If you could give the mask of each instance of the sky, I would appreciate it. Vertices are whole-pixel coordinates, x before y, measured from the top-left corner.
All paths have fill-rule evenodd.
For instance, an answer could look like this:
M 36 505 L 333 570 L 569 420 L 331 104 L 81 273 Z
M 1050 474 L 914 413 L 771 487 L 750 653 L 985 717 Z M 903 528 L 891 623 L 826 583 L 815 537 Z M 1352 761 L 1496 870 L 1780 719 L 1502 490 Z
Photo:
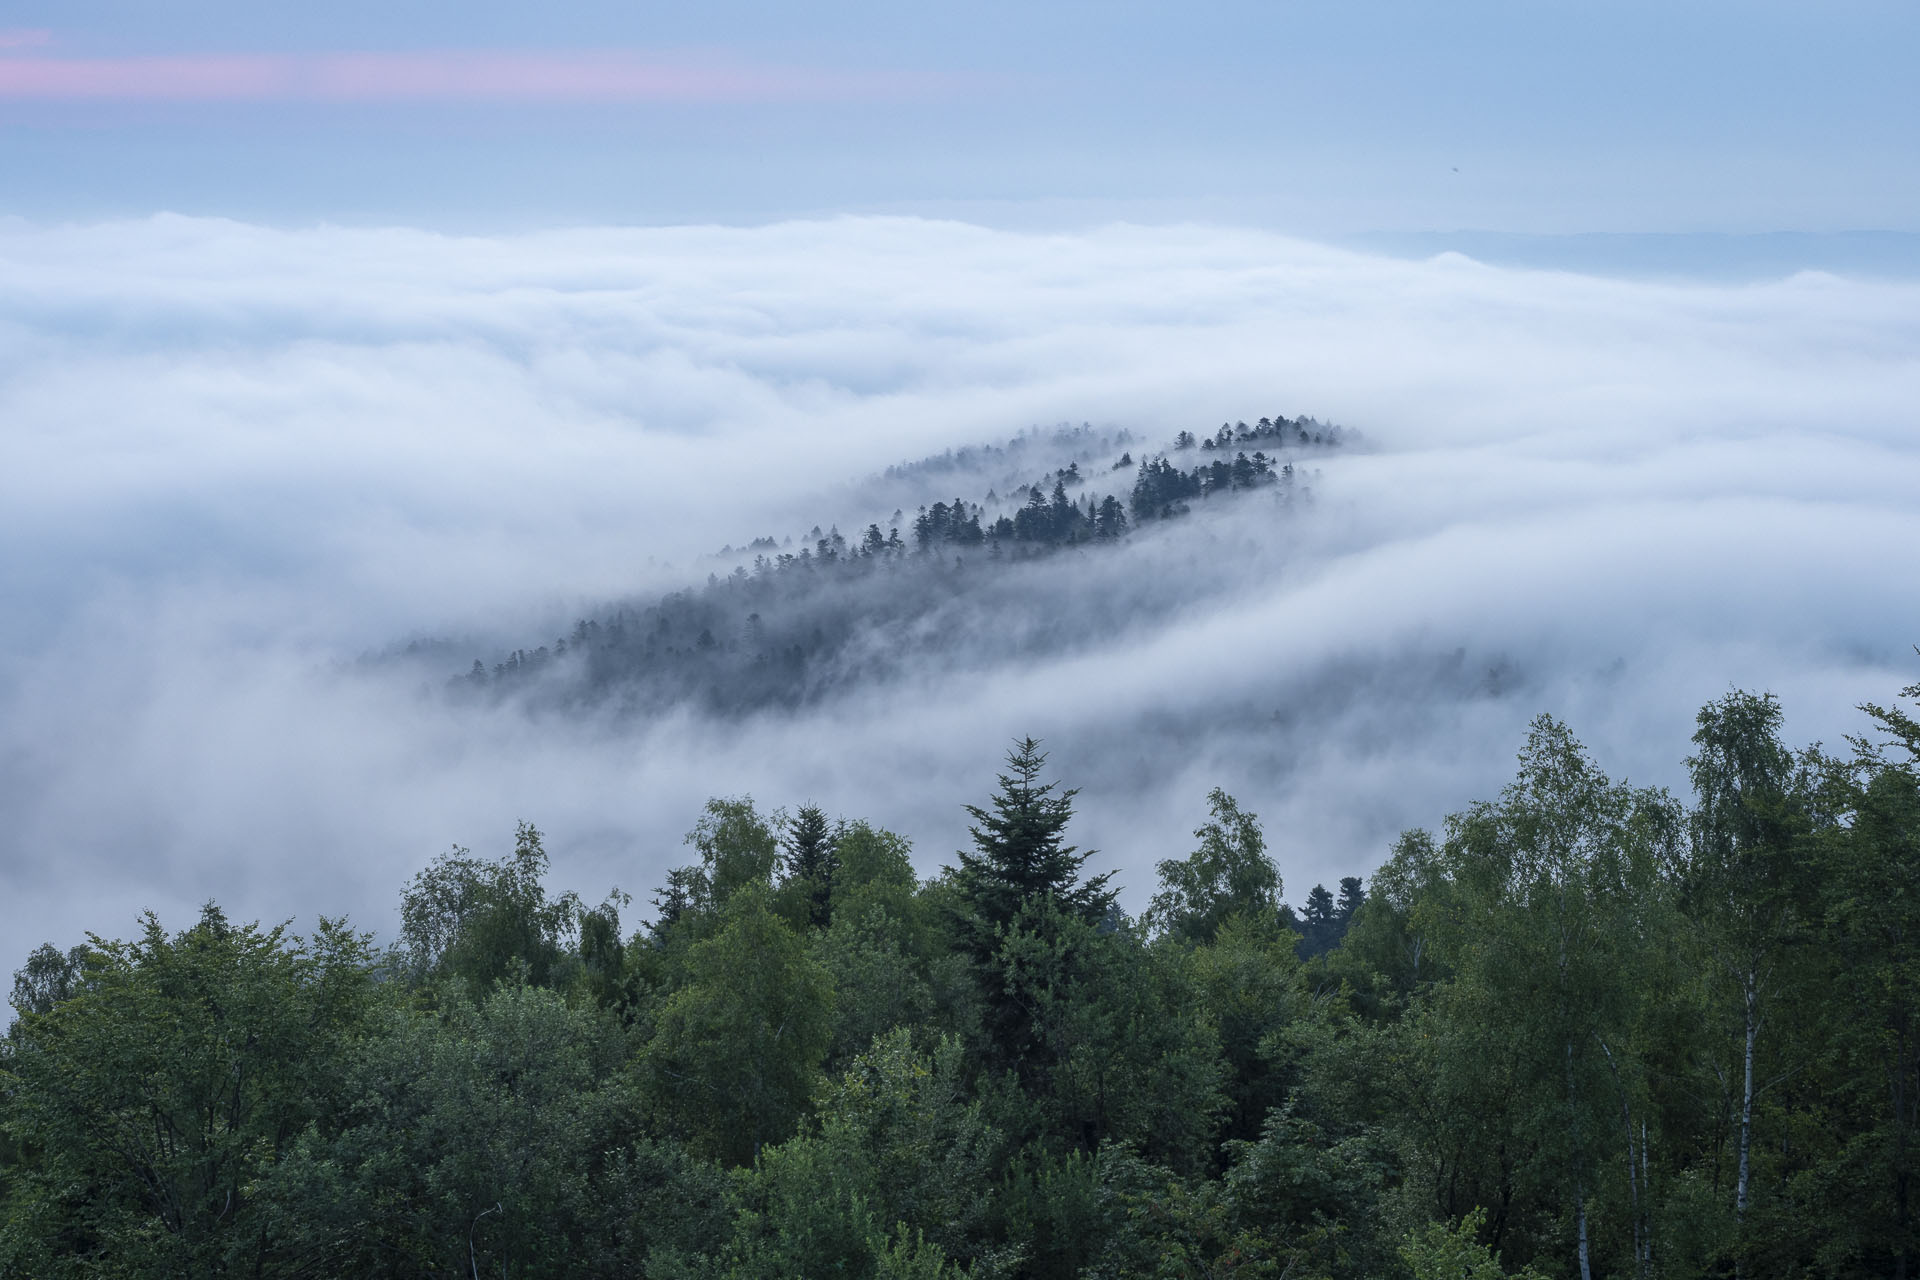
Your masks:
M 139 215 L 162 210 L 276 222 L 353 221 L 489 231 L 558 223 L 753 222 L 854 212 L 922 214 L 1002 225 L 1072 226 L 1107 220 L 1225 222 L 1322 237 L 1362 233 L 1819 233 L 1920 230 L 1920 90 L 1911 74 L 1920 14 L 1908 3 L 1555 2 L 1089 3 L 929 5 L 717 3 L 344 3 L 294 8 L 199 0 L 158 7 L 129 0 L 11 0 L 0 24 L 0 210 L 35 219 Z
M 1034 732 L 1083 799 L 1078 835 L 1141 903 L 1158 859 L 1187 852 L 1210 786 L 1225 786 L 1264 819 L 1290 893 L 1377 865 L 1394 835 L 1498 791 L 1534 714 L 1562 716 L 1613 774 L 1678 788 L 1694 709 L 1736 685 L 1780 694 L 1793 740 L 1838 743 L 1916 674 L 1920 526 L 1920 186 L 1911 6 L 1465 4 L 898 6 L 340 4 L 287 13 L 229 3 L 66 3 L 0 9 L 0 803 L 0 954 L 126 931 L 148 906 L 173 923 L 214 897 L 245 919 L 342 913 L 385 931 L 404 880 L 452 843 L 501 854 L 521 818 L 547 829 L 558 885 L 648 895 L 711 794 L 873 818 L 911 835 L 923 872 L 949 861 L 1009 739 Z M 1190 604 L 1021 664 L 925 669 L 794 717 L 629 723 L 450 708 L 430 694 L 444 673 L 359 659 L 432 637 L 490 654 L 550 639 L 583 612 L 703 580 L 719 545 L 859 518 L 860 483 L 887 465 L 1066 421 L 1153 439 L 1279 412 L 1348 426 L 1361 445 L 1321 463 L 1306 510 L 1239 507 L 1130 544 L 1124 559 L 1033 571 L 1033 597 L 1120 600 L 1177 578 Z

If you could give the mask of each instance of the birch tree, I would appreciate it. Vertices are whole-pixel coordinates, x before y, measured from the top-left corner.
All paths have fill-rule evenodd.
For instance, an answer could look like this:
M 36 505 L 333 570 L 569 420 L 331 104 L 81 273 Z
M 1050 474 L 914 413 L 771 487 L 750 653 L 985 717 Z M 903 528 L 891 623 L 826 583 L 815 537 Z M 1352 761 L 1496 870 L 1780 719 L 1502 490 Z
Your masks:
M 1481 1026 L 1479 1033 L 1453 1028 L 1458 1046 L 1475 1045 L 1477 1061 L 1455 1063 L 1456 1070 L 1474 1073 L 1501 1062 L 1517 1096 L 1508 1105 L 1515 1129 L 1494 1139 L 1504 1146 L 1546 1154 L 1542 1176 L 1557 1184 L 1571 1213 L 1575 1265 L 1582 1280 L 1592 1280 L 1594 1244 L 1590 1206 L 1603 1163 L 1632 1170 L 1635 1148 L 1617 1122 L 1619 1059 L 1631 1023 L 1636 914 L 1654 887 L 1677 821 L 1665 794 L 1610 782 L 1563 725 L 1545 715 L 1533 723 L 1516 778 L 1497 799 L 1450 818 L 1445 857 L 1459 890 L 1442 928 L 1447 958 L 1457 973 L 1440 1002 L 1447 1016 Z
M 1772 695 L 1734 691 L 1700 709 L 1688 767 L 1697 800 L 1691 823 L 1690 903 L 1730 989 L 1738 1027 L 1736 1153 L 1733 1208 L 1738 1227 L 1746 1224 L 1752 1191 L 1752 1157 L 1763 1031 L 1789 977 L 1785 960 L 1794 937 L 1804 924 L 1807 810 L 1806 783 L 1780 736 L 1781 706 Z

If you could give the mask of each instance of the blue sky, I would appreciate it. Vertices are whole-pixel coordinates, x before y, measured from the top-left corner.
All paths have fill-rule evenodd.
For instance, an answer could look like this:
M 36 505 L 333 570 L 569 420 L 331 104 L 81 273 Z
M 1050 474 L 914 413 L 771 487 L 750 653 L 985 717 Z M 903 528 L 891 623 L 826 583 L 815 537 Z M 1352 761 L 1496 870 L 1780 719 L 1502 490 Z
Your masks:
M 1322 236 L 1471 229 L 1511 233 L 1920 231 L 1920 10 L 1909 4 L 1618 3 L 1057 4 L 658 4 L 344 3 L 296 8 L 207 0 L 158 6 L 126 0 L 28 0 L 0 10 L 0 211 L 40 221 L 176 211 L 278 222 L 393 222 L 482 230 L 583 222 L 747 221 L 848 212 L 920 213 L 1002 225 L 1081 225 L 1112 219 L 1227 222 Z M 732 90 L 551 93 L 551 79 L 597 58 L 660 73 L 725 74 Z M 548 92 L 476 82 L 424 84 L 447 60 L 486 57 L 548 75 Z M 351 56 L 384 58 L 381 87 L 343 94 L 313 91 L 314 69 Z M 241 59 L 282 59 L 283 77 L 238 95 L 190 90 Z M 175 73 L 168 89 L 97 90 L 101 78 L 150 76 L 156 64 Z M 48 92 L 77 64 L 92 67 L 94 91 Z

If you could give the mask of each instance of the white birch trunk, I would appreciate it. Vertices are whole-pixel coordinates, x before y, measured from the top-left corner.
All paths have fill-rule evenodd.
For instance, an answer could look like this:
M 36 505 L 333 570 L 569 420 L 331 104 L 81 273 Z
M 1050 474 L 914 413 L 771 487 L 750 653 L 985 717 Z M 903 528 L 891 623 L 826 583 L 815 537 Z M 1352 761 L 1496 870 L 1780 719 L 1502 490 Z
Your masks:
M 1755 1047 L 1757 1032 L 1757 1004 L 1756 975 L 1749 969 L 1745 989 L 1745 1034 L 1743 1091 L 1736 1191 L 1736 1214 L 1743 1220 L 1748 1201 L 1754 1084 Z
M 1745 1026 L 1744 1071 L 1736 1189 L 1736 1227 L 1743 1226 L 1748 1199 L 1752 1121 L 1755 1044 L 1757 1033 L 1757 972 L 1750 965 L 1745 976 Z M 1735 1262 L 1735 1280 L 1744 1280 L 1743 1242 L 1736 1245 Z
M 1581 1150 L 1574 1069 L 1574 1045 L 1569 1039 L 1565 1046 L 1570 1130 L 1574 1145 L 1577 1248 L 1580 1280 L 1591 1280 L 1590 1254 L 1584 1188 L 1583 1154 Z
M 1631 1114 L 1630 1101 L 1615 1058 L 1604 1038 L 1596 1034 L 1596 1041 L 1602 1049 L 1619 1092 L 1626 1140 L 1626 1167 L 1629 1181 L 1630 1201 L 1630 1219 L 1632 1230 L 1632 1253 L 1639 1276 L 1644 1280 L 1647 1270 L 1641 1203 L 1639 1174 L 1645 1163 L 1644 1150 L 1636 1158 L 1636 1136 Z M 1644 1121 L 1640 1140 L 1644 1143 Z
M 1652 1266 L 1652 1193 L 1648 1150 L 1649 1144 L 1647 1123 L 1643 1117 L 1640 1140 L 1641 1184 L 1646 1189 L 1647 1205 L 1644 1218 L 1644 1229 L 1641 1240 L 1640 1273 L 1643 1278 L 1651 1274 Z

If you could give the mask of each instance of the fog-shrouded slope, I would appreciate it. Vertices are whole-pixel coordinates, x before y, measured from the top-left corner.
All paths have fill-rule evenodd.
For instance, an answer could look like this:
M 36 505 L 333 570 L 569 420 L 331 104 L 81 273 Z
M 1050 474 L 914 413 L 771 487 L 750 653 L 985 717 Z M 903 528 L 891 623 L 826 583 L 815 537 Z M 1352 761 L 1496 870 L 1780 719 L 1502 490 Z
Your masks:
M 985 491 L 896 508 L 845 535 L 836 521 L 795 538 L 758 537 L 736 552 L 740 559 L 698 585 L 584 616 L 549 644 L 517 648 L 490 664 L 478 657 L 448 685 L 458 701 L 519 701 L 543 709 L 609 710 L 621 716 L 659 715 L 681 705 L 726 716 L 797 707 L 913 676 L 926 678 L 1087 653 L 1154 630 L 1185 611 L 1203 610 L 1288 542 L 1287 521 L 1295 505 L 1311 497 L 1309 463 L 1340 449 L 1345 432 L 1308 416 L 1223 424 L 1208 436 L 1182 430 L 1166 448 L 1135 458 L 1130 435 L 1081 428 L 1022 434 L 1002 446 L 967 446 L 887 471 L 847 492 L 866 501 L 981 485 Z M 1144 547 L 1178 520 L 1224 514 L 1231 506 L 1253 542 L 1245 548 L 1168 563 L 1190 544 Z

